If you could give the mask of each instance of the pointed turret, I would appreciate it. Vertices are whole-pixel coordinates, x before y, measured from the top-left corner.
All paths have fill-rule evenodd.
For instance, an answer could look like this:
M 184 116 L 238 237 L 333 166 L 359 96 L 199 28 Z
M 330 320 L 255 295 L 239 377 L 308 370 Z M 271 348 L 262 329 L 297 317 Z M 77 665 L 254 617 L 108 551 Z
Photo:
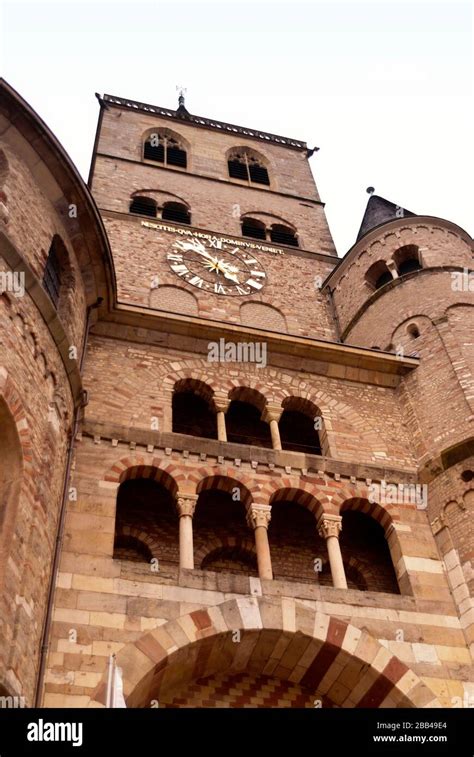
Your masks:
M 385 223 L 399 218 L 416 216 L 416 214 L 377 195 L 373 194 L 374 188 L 370 187 L 366 190 L 370 195 L 357 237 L 357 242 L 372 229 Z

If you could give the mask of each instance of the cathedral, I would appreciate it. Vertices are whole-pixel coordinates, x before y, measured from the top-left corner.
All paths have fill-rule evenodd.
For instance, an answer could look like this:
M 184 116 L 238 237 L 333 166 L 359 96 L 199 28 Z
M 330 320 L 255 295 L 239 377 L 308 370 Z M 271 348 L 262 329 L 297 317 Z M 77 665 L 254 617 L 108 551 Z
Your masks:
M 109 95 L 99 96 L 99 116 L 87 185 L 48 126 L 7 82 L 0 80 L 0 697 L 4 705 L 59 708 L 449 708 L 474 706 L 473 506 L 474 502 L 474 282 L 472 238 L 451 220 L 415 213 L 372 191 L 352 248 L 338 258 L 309 162 L 314 150 L 299 140 L 191 114 L 181 94 L 176 110 Z M 111 694 L 111 668 L 121 682 L 121 706 Z

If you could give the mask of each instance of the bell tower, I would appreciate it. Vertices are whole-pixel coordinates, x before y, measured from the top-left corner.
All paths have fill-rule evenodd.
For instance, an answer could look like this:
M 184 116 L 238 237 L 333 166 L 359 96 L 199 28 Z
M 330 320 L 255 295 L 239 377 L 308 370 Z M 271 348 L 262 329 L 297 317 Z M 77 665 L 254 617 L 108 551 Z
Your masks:
M 110 236 L 117 271 L 118 301 L 163 313 L 187 314 L 210 320 L 335 339 L 337 334 L 317 286 L 334 266 L 335 251 L 321 202 L 308 162 L 310 151 L 304 142 L 191 115 L 186 108 L 181 91 L 178 110 L 173 111 L 106 95 L 101 100 L 101 113 L 89 182 Z M 309 298 L 313 307 L 305 307 Z M 296 300 L 295 292 L 304 295 Z

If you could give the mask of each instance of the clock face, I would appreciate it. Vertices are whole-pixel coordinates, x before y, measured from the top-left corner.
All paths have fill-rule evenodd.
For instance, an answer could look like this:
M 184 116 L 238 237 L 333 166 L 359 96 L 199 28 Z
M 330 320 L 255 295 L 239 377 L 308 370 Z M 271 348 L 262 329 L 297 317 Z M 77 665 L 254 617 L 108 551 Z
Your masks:
M 252 254 L 216 239 L 205 241 L 194 239 L 188 240 L 179 240 L 174 243 L 172 251 L 167 254 L 167 259 L 171 269 L 175 274 L 190 284 L 202 290 L 221 295 L 248 295 L 261 291 L 265 283 L 266 275 L 260 263 Z

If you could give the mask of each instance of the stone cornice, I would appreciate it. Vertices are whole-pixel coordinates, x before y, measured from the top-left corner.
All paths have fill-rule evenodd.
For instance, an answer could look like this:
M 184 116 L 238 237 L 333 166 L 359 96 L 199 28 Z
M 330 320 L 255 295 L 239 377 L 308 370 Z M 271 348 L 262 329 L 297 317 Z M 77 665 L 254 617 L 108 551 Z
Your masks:
M 103 101 L 107 107 L 116 107 L 138 112 L 142 112 L 148 115 L 166 118 L 192 126 L 214 130 L 234 136 L 238 135 L 264 143 L 273 143 L 288 148 L 299 150 L 307 150 L 306 142 L 258 130 L 191 114 L 185 110 L 181 111 L 143 103 L 125 98 L 104 94 Z
M 126 445 L 131 451 L 141 448 L 145 451 L 171 456 L 174 452 L 180 454 L 185 458 L 197 456 L 202 463 L 207 461 L 221 465 L 234 464 L 237 468 L 244 464 L 251 465 L 255 475 L 260 472 L 271 474 L 275 471 L 306 476 L 310 470 L 311 475 L 327 476 L 337 481 L 345 479 L 354 484 L 357 482 L 369 485 L 373 482 L 404 483 L 414 483 L 418 481 L 416 469 L 405 469 L 368 463 L 358 464 L 326 457 L 309 455 L 290 451 L 279 451 L 267 448 L 224 442 L 174 433 L 132 428 L 94 420 L 86 419 L 83 423 L 80 437 L 88 438 L 99 444 Z
M 418 367 L 419 359 L 410 357 L 400 358 L 393 354 L 334 342 L 330 342 L 289 334 L 282 334 L 236 324 L 225 323 L 188 315 L 170 314 L 144 307 L 119 303 L 114 311 L 104 316 L 92 329 L 92 333 L 101 336 L 194 353 L 202 357 L 208 356 L 209 342 L 217 342 L 221 339 L 232 342 L 263 342 L 267 344 L 267 364 L 290 370 L 301 370 L 338 379 L 390 387 L 398 386 L 400 377 Z

